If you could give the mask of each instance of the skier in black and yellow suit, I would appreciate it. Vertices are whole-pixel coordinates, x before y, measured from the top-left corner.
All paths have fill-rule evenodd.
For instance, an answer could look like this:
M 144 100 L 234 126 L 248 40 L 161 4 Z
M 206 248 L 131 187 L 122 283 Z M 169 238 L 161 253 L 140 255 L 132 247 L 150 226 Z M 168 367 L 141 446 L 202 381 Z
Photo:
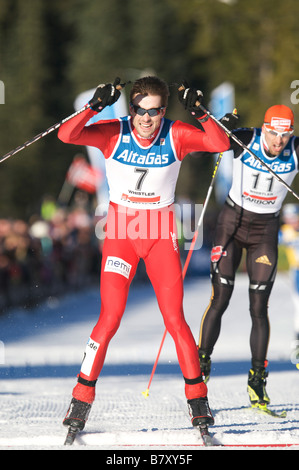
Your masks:
M 251 404 L 256 407 L 266 406 L 270 401 L 266 392 L 267 356 L 269 337 L 268 300 L 275 280 L 278 248 L 279 214 L 287 189 L 269 173 L 267 169 L 248 152 L 233 141 L 230 149 L 234 151 L 232 187 L 218 219 L 211 256 L 211 269 L 212 291 L 211 300 L 202 318 L 199 341 L 199 355 L 201 367 L 207 382 L 211 368 L 211 355 L 220 333 L 222 315 L 227 309 L 234 287 L 235 274 L 240 263 L 243 249 L 247 250 L 246 265 L 249 278 L 249 299 L 252 324 L 250 342 L 252 367 L 249 372 L 248 389 Z M 299 138 L 293 135 L 294 116 L 291 109 L 283 105 L 275 105 L 267 110 L 262 128 L 238 129 L 232 132 L 290 186 L 299 169 Z M 244 307 L 240 305 L 240 310 Z

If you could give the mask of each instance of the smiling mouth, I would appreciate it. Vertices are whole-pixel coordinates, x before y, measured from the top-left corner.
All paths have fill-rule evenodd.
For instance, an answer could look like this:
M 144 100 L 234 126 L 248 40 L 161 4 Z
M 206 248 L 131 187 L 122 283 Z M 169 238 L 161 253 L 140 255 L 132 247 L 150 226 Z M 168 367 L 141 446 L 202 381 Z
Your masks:
M 152 128 L 152 124 L 144 124 L 140 123 L 139 126 L 139 133 L 138 131 L 139 137 L 141 137 L 143 139 L 151 139 L 154 135 L 155 133 Z M 145 133 L 143 134 L 145 135 L 141 135 L 141 132 Z
M 139 126 L 140 130 L 141 131 L 142 131 L 146 133 L 150 132 L 150 134 L 153 130 L 153 128 L 151 124 L 142 124 L 141 122 Z

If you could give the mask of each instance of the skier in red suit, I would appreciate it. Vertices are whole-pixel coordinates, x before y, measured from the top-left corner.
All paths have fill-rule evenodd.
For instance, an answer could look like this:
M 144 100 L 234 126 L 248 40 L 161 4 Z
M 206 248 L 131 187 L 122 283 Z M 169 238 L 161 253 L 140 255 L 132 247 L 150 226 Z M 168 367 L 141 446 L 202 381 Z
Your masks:
M 179 99 L 185 108 L 190 111 L 201 125 L 202 129 L 179 121 L 171 121 L 165 118 L 169 92 L 167 84 L 157 77 L 143 77 L 134 83 L 130 92 L 130 116 L 123 118 L 86 125 L 89 120 L 106 106 L 112 105 L 121 94 L 117 88 L 118 80 L 112 84 L 100 85 L 89 103 L 91 107 L 60 127 L 58 137 L 65 143 L 98 147 L 104 155 L 110 194 L 106 236 L 104 241 L 101 271 L 101 309 L 99 319 L 92 331 L 88 342 L 77 383 L 74 389 L 71 405 L 64 421 L 65 425 L 77 426 L 81 430 L 84 426 L 92 403 L 95 397 L 95 385 L 102 368 L 109 343 L 119 327 L 125 308 L 130 285 L 141 257 L 145 262 L 147 273 L 154 288 L 165 325 L 175 343 L 178 359 L 185 382 L 185 392 L 193 425 L 213 424 L 213 418 L 208 403 L 206 386 L 203 382 L 194 338 L 184 316 L 183 307 L 183 282 L 173 203 L 176 183 L 181 163 L 187 154 L 194 151 L 221 152 L 229 149 L 229 140 L 225 132 L 204 113 L 199 106 L 203 93 L 193 88 L 185 88 L 178 92 Z

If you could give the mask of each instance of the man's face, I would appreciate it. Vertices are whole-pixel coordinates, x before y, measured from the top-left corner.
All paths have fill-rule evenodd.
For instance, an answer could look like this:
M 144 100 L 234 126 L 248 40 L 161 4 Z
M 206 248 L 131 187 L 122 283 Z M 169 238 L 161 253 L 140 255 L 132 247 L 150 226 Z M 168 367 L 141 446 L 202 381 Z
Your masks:
M 281 153 L 288 143 L 290 139 L 291 135 L 289 132 L 279 133 L 274 131 L 270 129 L 267 129 L 265 125 L 263 125 L 263 131 L 264 137 L 270 153 L 274 156 L 278 156 Z
M 139 94 L 134 96 L 131 104 L 130 105 L 130 112 L 133 119 L 133 124 L 136 129 L 138 133 L 142 138 L 149 139 L 155 132 L 160 126 L 161 120 L 164 117 L 166 109 L 161 107 L 161 97 L 158 95 L 143 95 Z M 142 115 L 138 114 L 143 112 L 137 108 L 143 108 L 143 110 L 151 110 L 155 109 L 158 111 L 149 111 L 153 114 L 157 114 L 150 116 L 147 112 Z

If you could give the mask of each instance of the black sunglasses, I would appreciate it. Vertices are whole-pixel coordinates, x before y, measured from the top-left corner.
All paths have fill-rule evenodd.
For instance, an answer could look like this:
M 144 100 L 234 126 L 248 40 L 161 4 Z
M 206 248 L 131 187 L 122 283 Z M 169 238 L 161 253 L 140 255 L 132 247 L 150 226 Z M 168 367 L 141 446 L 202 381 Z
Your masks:
M 166 107 L 153 108 L 149 109 L 145 109 L 136 105 L 135 106 L 132 102 L 131 105 L 133 108 L 135 113 L 141 116 L 144 116 L 147 112 L 151 117 L 156 116 Z

